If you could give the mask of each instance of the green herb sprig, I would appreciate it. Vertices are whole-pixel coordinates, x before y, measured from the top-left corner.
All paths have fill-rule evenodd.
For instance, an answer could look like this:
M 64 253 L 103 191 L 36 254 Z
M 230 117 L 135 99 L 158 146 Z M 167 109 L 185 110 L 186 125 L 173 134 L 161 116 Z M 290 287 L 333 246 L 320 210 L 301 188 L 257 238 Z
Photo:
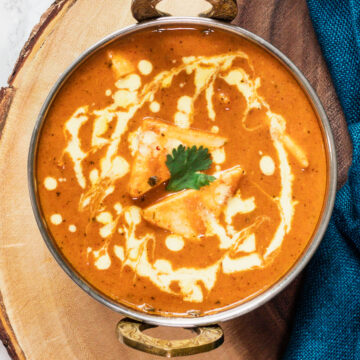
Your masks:
M 171 176 L 166 189 L 169 191 L 179 191 L 185 189 L 194 189 L 198 190 L 202 187 L 208 185 L 217 178 L 213 176 L 197 172 L 206 170 L 210 168 L 212 163 L 212 160 L 210 155 L 208 149 L 201 146 L 198 148 L 195 146 L 191 147 L 186 147 L 180 144 L 177 148 L 172 150 L 172 154 L 167 154 L 166 164 L 170 172 Z

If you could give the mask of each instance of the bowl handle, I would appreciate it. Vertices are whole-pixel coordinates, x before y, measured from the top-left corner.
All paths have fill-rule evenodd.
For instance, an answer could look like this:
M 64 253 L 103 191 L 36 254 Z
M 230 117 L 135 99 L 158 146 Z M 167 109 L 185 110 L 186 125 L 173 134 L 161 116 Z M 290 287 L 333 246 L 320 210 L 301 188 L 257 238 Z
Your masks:
M 231 22 L 236 16 L 238 11 L 237 6 L 236 0 L 205 0 L 213 6 L 209 11 L 205 13 L 199 14 L 199 16 L 222 20 Z M 138 22 L 165 16 L 169 16 L 171 15 L 160 11 L 156 9 L 156 5 L 162 0 L 132 0 L 132 4 L 131 8 L 133 16 Z
M 117 325 L 116 331 L 119 340 L 125 344 L 135 349 L 159 356 L 168 357 L 191 355 L 209 351 L 215 349 L 223 343 L 224 339 L 224 334 L 222 329 L 219 325 L 215 325 L 192 328 L 190 329 L 198 334 L 194 337 L 188 339 L 176 340 L 169 340 L 152 337 L 142 332 L 146 330 L 157 326 L 142 323 L 128 318 L 123 318 Z

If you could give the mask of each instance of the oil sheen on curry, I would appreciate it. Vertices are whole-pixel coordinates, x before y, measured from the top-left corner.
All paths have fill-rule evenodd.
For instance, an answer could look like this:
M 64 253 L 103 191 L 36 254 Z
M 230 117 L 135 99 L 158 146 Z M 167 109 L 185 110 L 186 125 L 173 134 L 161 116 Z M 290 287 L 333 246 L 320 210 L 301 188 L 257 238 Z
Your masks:
M 291 268 L 306 247 L 317 225 L 326 191 L 327 162 L 321 129 L 316 115 L 307 97 L 297 82 L 278 60 L 256 45 L 235 35 L 217 30 L 185 26 L 180 29 L 172 27 L 153 28 L 128 35 L 99 50 L 75 71 L 60 90 L 51 106 L 42 130 L 37 155 L 37 178 L 39 198 L 48 227 L 60 250 L 78 273 L 102 293 L 120 303 L 144 312 L 173 316 L 199 316 L 220 311 L 245 301 L 271 286 Z

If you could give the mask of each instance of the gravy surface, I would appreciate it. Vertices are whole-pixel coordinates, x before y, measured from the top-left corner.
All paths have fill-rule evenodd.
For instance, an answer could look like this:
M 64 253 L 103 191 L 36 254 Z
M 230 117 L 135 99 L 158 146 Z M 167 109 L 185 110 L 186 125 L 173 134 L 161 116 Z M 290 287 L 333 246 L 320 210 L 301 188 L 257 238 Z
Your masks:
M 199 27 L 182 26 L 154 28 L 125 36 L 95 53 L 76 70 L 61 88 L 48 112 L 39 141 L 36 171 L 40 203 L 50 231 L 61 251 L 77 272 L 101 292 L 118 302 L 145 312 L 167 315 L 197 316 L 215 312 L 245 301 L 271 286 L 291 268 L 306 247 L 315 229 L 322 210 L 326 187 L 327 161 L 321 130 L 314 110 L 300 86 L 280 62 L 258 46 L 227 32 Z M 208 147 L 213 163 L 207 173 L 216 176 L 216 181 L 199 189 L 170 193 L 165 189 L 169 175 L 163 159 L 180 144 L 190 147 L 194 145 Z

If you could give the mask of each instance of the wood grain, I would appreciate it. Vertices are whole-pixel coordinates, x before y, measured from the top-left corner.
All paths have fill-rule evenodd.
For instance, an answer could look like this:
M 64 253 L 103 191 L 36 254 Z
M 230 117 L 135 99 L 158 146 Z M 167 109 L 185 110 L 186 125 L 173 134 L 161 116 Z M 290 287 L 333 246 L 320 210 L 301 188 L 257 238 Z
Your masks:
M 49 9 L 35 28 L 23 49 L 9 81 L 9 87 L 0 90 L 0 184 L 0 318 L 1 324 L 0 335 L 12 358 L 32 360 L 49 359 L 150 359 L 155 357 L 137 352 L 117 342 L 114 331 L 120 316 L 95 301 L 76 286 L 63 272 L 53 259 L 45 246 L 35 223 L 31 208 L 27 187 L 26 162 L 31 133 L 41 106 L 55 80 L 77 56 L 88 47 L 106 35 L 133 22 L 130 12 L 130 0 L 57 0 Z M 336 140 L 339 160 L 339 185 L 344 183 L 351 158 L 351 147 L 344 119 L 309 18 L 305 0 L 251 0 L 238 0 L 239 12 L 235 23 L 269 40 L 289 57 L 303 72 L 318 93 L 329 117 Z M 222 324 L 225 331 L 225 344 L 209 354 L 197 355 L 197 359 L 261 359 L 278 359 L 287 340 L 295 296 L 301 280 L 297 280 L 271 302 L 247 315 Z M 209 6 L 193 0 L 170 1 L 161 5 L 161 9 L 178 15 L 191 10 L 191 15 L 205 10 Z M 158 328 L 152 333 L 161 336 L 178 336 L 175 329 Z

